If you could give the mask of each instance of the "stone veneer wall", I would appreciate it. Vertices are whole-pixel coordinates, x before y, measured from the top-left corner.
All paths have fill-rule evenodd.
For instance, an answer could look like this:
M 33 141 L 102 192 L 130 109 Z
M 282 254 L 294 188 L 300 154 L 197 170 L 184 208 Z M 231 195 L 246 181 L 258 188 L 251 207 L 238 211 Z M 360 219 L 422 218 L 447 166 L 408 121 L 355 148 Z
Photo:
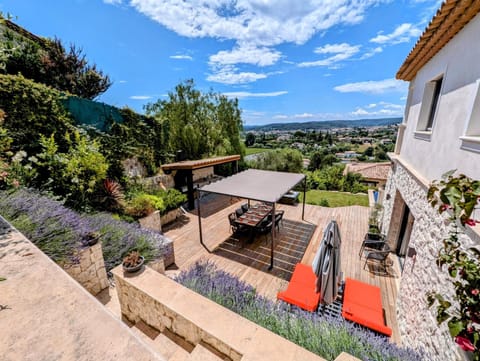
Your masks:
M 156 232 L 162 233 L 162 223 L 160 213 L 159 211 L 155 211 L 155 212 L 146 217 L 139 219 L 140 226 L 143 228 L 149 229 Z M 164 251 L 163 258 L 164 266 L 167 267 L 175 263 L 175 259 L 174 246 L 173 240 L 169 239 L 170 238 L 164 236 L 165 241 L 164 244 Z
M 419 182 L 403 165 L 397 161 L 387 183 L 385 194 L 390 194 L 390 200 L 384 199 L 384 229 L 388 232 L 389 222 L 396 222 L 398 215 L 392 214 L 397 191 L 406 203 L 415 219 L 410 239 L 409 247 L 413 247 L 417 253 L 415 261 L 411 258 L 406 258 L 400 282 L 400 288 L 397 301 L 397 317 L 403 344 L 416 349 L 425 349 L 430 355 L 429 360 L 438 361 L 462 359 L 446 325 L 437 326 L 435 308 L 428 309 L 426 301 L 426 292 L 435 291 L 448 296 L 454 295 L 446 270 L 440 271 L 436 265 L 436 258 L 444 237 L 449 233 L 446 221 L 447 216 L 441 216 L 431 207 L 426 198 L 426 186 Z M 467 246 L 472 245 L 474 241 L 465 235 L 462 242 Z M 473 232 L 468 233 L 474 237 Z
M 234 361 L 247 360 L 252 361 L 273 360 L 296 361 L 325 361 L 324 359 L 279 336 L 183 286 L 145 266 L 142 271 L 132 274 L 124 274 L 120 265 L 112 270 L 115 280 L 122 315 L 134 323 L 141 321 L 162 332 L 167 329 L 194 346 L 200 343 L 206 344 Z M 349 355 L 342 354 L 337 360 L 351 361 L 356 360 Z
M 102 249 L 100 241 L 98 243 L 90 247 L 82 249 L 79 256 L 80 260 L 80 264 L 67 264 L 63 266 L 64 270 L 73 278 L 78 282 L 89 292 L 94 295 L 96 295 L 101 291 L 109 286 L 107 275 L 105 267 Z

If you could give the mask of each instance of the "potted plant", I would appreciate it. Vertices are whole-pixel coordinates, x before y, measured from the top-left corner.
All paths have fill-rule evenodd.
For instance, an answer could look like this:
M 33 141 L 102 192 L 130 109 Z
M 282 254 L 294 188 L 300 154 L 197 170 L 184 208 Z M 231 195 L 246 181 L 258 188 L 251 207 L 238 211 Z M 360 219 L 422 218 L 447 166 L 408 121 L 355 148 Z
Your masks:
M 83 239 L 82 242 L 85 246 L 91 246 L 95 245 L 98 241 L 100 237 L 100 234 L 97 232 L 90 232 L 86 234 Z
M 141 254 L 137 251 L 132 251 L 125 257 L 124 258 L 122 264 L 124 271 L 129 273 L 136 272 L 141 269 L 144 263 L 144 257 L 140 255 Z

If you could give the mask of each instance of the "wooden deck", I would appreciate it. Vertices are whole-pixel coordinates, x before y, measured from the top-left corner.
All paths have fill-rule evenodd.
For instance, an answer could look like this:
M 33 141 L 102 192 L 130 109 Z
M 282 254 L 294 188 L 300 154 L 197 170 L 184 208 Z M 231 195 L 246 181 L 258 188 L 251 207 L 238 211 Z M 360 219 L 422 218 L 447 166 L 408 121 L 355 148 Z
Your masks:
M 333 208 L 305 205 L 305 221 L 301 220 L 302 206 L 277 205 L 278 209 L 285 210 L 284 221 L 277 236 L 275 251 L 274 270 L 268 271 L 270 260 L 270 237 L 258 236 L 252 244 L 246 243 L 247 239 L 232 238 L 227 215 L 245 202 L 233 198 L 209 194 L 202 202 L 201 215 L 204 242 L 212 252 L 210 253 L 200 244 L 199 237 L 198 218 L 195 212 L 187 214 L 178 221 L 164 230 L 166 235 L 174 240 L 176 267 L 167 271 L 170 274 L 186 269 L 199 260 L 210 260 L 216 263 L 218 267 L 236 276 L 255 287 L 259 293 L 273 300 L 278 292 L 286 288 L 295 264 L 299 262 L 311 265 L 313 258 L 321 240 L 324 228 L 332 218 L 338 222 L 342 238 L 341 258 L 343 277 L 350 277 L 380 287 L 382 291 L 382 299 L 387 325 L 393 329 L 392 342 L 401 343 L 396 319 L 396 300 L 400 277 L 400 269 L 397 259 L 393 254 L 389 256 L 392 265 L 387 269 L 387 274 L 381 269 L 374 268 L 370 265 L 364 270 L 364 258 L 359 258 L 358 253 L 364 236 L 367 230 L 369 210 L 367 207 L 356 206 Z

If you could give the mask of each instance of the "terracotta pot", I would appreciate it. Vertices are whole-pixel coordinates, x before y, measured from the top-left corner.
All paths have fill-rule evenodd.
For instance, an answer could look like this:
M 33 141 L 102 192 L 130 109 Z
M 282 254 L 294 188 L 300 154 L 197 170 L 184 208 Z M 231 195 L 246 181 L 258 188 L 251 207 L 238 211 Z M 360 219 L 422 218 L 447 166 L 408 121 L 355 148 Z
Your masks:
M 140 256 L 140 262 L 135 266 L 128 267 L 126 266 L 122 263 L 123 270 L 128 273 L 133 273 L 138 271 L 143 267 L 144 261 L 144 257 L 142 256 Z

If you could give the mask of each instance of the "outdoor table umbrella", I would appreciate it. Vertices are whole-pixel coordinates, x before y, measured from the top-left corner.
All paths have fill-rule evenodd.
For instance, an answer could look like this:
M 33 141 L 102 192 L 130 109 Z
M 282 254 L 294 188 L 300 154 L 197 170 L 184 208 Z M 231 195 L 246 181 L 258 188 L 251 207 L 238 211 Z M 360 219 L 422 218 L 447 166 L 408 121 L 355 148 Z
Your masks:
M 316 288 L 316 292 L 320 292 L 320 302 L 323 304 L 330 304 L 335 300 L 338 292 L 341 274 L 340 269 L 341 265 L 340 258 L 340 251 L 341 241 L 339 229 L 336 221 L 332 220 L 327 226 L 324 232 L 320 246 L 316 254 L 312 264 L 312 268 L 317 277 Z

